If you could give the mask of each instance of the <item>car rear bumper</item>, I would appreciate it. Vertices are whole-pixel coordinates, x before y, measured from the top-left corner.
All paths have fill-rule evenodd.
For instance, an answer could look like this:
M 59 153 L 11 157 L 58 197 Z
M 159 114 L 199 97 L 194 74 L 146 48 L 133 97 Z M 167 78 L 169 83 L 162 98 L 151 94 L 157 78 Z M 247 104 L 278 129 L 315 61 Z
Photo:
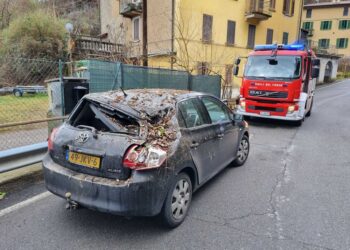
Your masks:
M 76 172 L 61 166 L 53 161 L 48 153 L 43 160 L 43 170 L 45 182 L 47 189 L 53 193 L 65 199 L 67 193 L 71 193 L 71 200 L 83 206 L 94 210 L 127 216 L 153 216 L 158 214 L 161 210 L 168 188 L 168 178 L 164 173 L 165 171 L 154 170 L 139 172 L 135 171 L 133 175 L 128 180 L 120 181 L 113 179 L 102 178 Z

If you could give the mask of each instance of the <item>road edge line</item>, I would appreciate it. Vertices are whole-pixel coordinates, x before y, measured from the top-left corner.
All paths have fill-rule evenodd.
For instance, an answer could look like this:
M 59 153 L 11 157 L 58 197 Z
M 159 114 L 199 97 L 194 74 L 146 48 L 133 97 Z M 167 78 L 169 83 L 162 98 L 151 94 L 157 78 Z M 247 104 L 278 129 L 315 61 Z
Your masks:
M 48 191 L 46 191 L 42 193 L 28 199 L 16 204 L 1 210 L 0 211 L 0 218 L 8 214 L 25 207 L 50 196 L 52 194 Z

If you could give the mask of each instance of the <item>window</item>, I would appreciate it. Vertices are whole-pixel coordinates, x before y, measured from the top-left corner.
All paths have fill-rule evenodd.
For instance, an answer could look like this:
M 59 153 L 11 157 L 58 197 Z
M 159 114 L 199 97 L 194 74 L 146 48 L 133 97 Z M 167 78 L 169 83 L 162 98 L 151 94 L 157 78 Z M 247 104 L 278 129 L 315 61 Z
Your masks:
M 308 30 L 313 30 L 313 22 L 304 22 L 303 25 L 303 29 Z
M 273 42 L 273 29 L 267 29 L 266 42 L 266 44 L 272 44 Z
M 289 34 L 288 32 L 283 32 L 282 43 L 284 44 L 288 44 L 288 40 Z
M 344 49 L 348 47 L 348 38 L 338 38 L 336 42 L 336 48 L 340 49 Z
M 270 3 L 270 8 L 271 10 L 275 10 L 276 0 L 271 0 Z
M 318 47 L 322 49 L 327 49 L 329 48 L 330 40 L 331 39 L 319 39 L 318 43 Z
M 207 62 L 198 62 L 197 67 L 197 71 L 199 75 L 209 75 L 209 71 L 210 71 L 209 67 L 209 63 Z
M 133 40 L 135 41 L 139 41 L 140 39 L 140 19 L 141 18 L 138 17 L 134 18 L 132 22 L 133 22 Z
M 198 104 L 198 99 L 190 99 L 182 101 L 178 104 L 178 106 L 184 121 L 186 127 L 189 128 L 200 126 L 207 123 L 204 120 L 203 116 L 200 111 Z
M 203 16 L 203 23 L 202 40 L 204 42 L 211 42 L 212 40 L 212 32 L 213 20 L 213 16 L 205 14 Z
M 236 23 L 234 21 L 230 21 L 229 19 L 227 29 L 227 44 L 229 45 L 233 45 L 235 42 L 235 31 Z
M 332 21 L 321 21 L 320 29 L 323 30 L 331 30 L 332 26 Z
M 306 18 L 311 18 L 312 14 L 312 9 L 307 9 L 306 12 Z
M 339 23 L 339 29 L 341 30 L 350 29 L 350 20 L 340 20 Z
M 224 121 L 230 120 L 229 115 L 226 109 L 224 109 L 222 104 L 212 98 L 207 97 L 203 97 L 202 100 L 207 110 L 212 123 L 216 123 Z
M 254 25 L 249 25 L 248 34 L 248 36 L 247 47 L 252 49 L 253 47 L 254 49 L 255 42 L 255 38 L 256 26 Z
M 344 7 L 343 12 L 343 16 L 348 16 L 349 11 L 349 7 Z
M 288 16 L 292 16 L 294 15 L 295 5 L 295 0 L 284 0 L 283 5 L 283 14 Z

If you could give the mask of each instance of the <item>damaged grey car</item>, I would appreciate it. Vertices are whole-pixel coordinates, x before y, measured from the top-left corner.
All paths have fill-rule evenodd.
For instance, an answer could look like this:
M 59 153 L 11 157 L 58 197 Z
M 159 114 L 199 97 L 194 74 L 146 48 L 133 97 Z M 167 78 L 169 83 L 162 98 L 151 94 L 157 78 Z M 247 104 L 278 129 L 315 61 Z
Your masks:
M 44 178 L 47 189 L 53 193 L 67 200 L 70 206 L 80 206 L 95 210 L 126 216 L 154 216 L 160 214 L 164 223 L 170 227 L 176 227 L 183 222 L 190 206 L 193 192 L 229 165 L 242 166 L 247 159 L 249 152 L 249 138 L 248 125 L 241 117 L 234 114 L 222 101 L 208 94 L 180 90 L 158 89 L 115 91 L 87 95 L 77 105 L 66 122 L 52 131 L 48 141 L 48 152 L 43 161 Z

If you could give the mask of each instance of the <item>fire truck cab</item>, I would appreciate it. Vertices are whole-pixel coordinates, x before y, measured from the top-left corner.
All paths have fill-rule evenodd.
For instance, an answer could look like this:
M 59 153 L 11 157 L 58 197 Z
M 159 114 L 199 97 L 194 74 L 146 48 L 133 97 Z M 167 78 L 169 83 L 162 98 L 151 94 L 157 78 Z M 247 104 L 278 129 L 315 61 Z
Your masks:
M 313 100 L 316 83 L 316 79 L 318 78 L 320 61 L 316 57 L 312 50 L 308 49 L 302 44 L 281 45 L 274 44 L 270 45 L 257 45 L 249 55 L 246 63 L 240 91 L 240 98 L 237 113 L 249 117 L 261 117 L 266 118 L 292 121 L 297 125 L 301 125 L 306 115 L 310 116 L 313 104 Z M 238 74 L 240 59 L 236 59 L 234 74 Z

